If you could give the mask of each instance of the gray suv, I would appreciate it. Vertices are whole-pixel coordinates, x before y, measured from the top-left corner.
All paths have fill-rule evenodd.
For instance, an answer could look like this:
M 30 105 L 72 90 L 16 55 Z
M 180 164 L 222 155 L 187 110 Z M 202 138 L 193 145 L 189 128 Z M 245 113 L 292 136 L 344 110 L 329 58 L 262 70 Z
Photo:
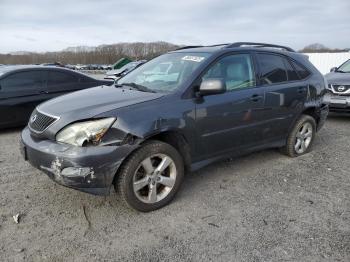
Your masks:
M 322 102 L 326 91 L 324 78 L 305 56 L 287 47 L 257 43 L 234 43 L 204 47 L 186 47 L 160 56 L 139 67 L 120 79 L 112 86 L 102 86 L 77 92 L 57 98 L 39 105 L 33 113 L 27 127 L 22 132 L 22 151 L 25 158 L 35 167 L 41 170 L 59 184 L 93 194 L 108 194 L 112 185 L 129 206 L 141 211 L 150 211 L 162 207 L 171 201 L 180 187 L 186 171 L 196 170 L 218 160 L 268 148 L 279 148 L 287 155 L 294 157 L 310 152 L 317 131 L 324 125 L 328 112 L 328 106 Z
M 328 93 L 325 97 L 325 101 L 329 103 L 329 107 L 331 111 L 338 112 L 345 112 L 350 113 L 350 60 L 348 60 L 338 67 L 332 68 L 330 73 L 328 73 L 325 77 L 328 83 Z

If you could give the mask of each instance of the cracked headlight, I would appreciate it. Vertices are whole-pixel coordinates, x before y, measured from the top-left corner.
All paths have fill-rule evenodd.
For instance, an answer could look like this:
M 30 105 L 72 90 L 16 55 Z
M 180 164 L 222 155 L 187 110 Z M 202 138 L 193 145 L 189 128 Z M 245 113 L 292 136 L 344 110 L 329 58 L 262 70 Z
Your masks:
M 73 145 L 78 146 L 97 145 L 100 143 L 101 139 L 113 123 L 115 120 L 115 118 L 103 118 L 105 119 L 94 120 L 82 122 L 71 124 L 62 129 L 56 136 L 56 141 Z

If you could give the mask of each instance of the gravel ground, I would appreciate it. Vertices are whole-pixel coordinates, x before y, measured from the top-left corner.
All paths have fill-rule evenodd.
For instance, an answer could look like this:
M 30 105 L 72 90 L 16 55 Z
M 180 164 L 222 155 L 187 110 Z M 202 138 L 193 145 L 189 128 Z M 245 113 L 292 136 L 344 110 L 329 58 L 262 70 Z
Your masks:
M 212 165 L 192 174 L 188 174 L 178 195 L 170 205 L 158 211 L 144 214 L 125 208 L 114 193 L 108 197 L 96 197 L 57 185 L 46 176 L 22 160 L 18 148 L 20 129 L 0 131 L 0 261 L 185 261 L 350 261 L 350 164 L 349 160 L 350 144 L 350 117 L 331 116 L 316 138 L 313 152 L 295 159 L 281 155 L 277 150 L 269 150 Z M 12 215 L 20 214 L 19 224 L 15 223 Z

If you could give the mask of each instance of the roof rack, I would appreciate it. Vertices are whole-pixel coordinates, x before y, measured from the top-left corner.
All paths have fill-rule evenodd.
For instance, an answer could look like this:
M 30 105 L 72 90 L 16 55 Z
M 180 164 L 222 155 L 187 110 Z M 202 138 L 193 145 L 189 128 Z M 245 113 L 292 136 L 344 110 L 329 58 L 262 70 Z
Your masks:
M 224 46 L 229 45 L 232 43 L 225 43 L 221 44 L 216 44 L 207 46 L 207 47 L 211 47 Z
M 271 44 L 263 43 L 245 42 L 237 42 L 228 45 L 224 47 L 226 48 L 230 48 L 246 46 L 264 47 L 268 47 L 275 48 L 283 49 L 290 52 L 296 52 L 292 48 L 284 46 Z
M 207 45 L 201 45 L 185 46 L 181 47 L 175 50 L 189 49 L 192 48 L 210 47 L 225 46 L 231 44 L 229 43 L 223 43 L 223 44 Z
M 184 46 L 177 49 L 175 50 L 180 50 L 194 48 L 204 47 L 201 45 L 194 45 L 192 46 Z

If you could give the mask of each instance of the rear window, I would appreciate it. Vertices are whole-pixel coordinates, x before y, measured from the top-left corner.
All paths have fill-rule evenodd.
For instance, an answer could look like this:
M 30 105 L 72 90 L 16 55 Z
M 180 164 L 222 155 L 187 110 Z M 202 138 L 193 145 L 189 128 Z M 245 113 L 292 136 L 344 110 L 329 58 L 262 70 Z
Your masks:
M 300 65 L 300 64 L 293 61 L 292 62 L 292 63 L 300 78 L 300 79 L 304 79 L 308 77 L 311 73 L 304 67 Z
M 42 88 L 43 80 L 41 71 L 29 71 L 25 72 L 20 72 L 12 74 L 1 80 L 1 89 L 7 91 L 5 90 L 12 91 L 21 90 L 34 89 L 38 89 Z
M 285 67 L 284 58 L 280 56 L 276 55 L 268 54 L 257 54 L 258 60 L 259 65 L 261 73 L 261 80 L 263 85 L 285 82 L 288 80 L 287 76 L 287 72 Z
M 76 83 L 78 82 L 78 78 L 70 74 L 62 72 L 52 72 L 50 71 L 48 75 L 48 84 L 51 85 L 58 85 L 63 84 Z

